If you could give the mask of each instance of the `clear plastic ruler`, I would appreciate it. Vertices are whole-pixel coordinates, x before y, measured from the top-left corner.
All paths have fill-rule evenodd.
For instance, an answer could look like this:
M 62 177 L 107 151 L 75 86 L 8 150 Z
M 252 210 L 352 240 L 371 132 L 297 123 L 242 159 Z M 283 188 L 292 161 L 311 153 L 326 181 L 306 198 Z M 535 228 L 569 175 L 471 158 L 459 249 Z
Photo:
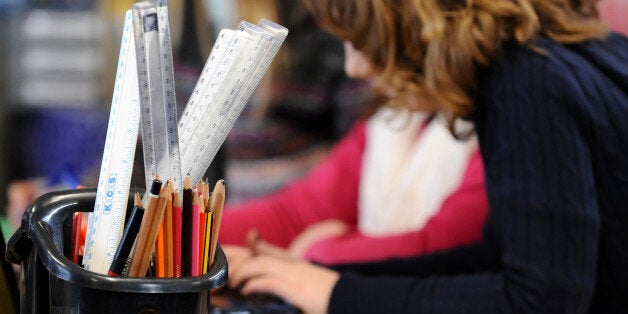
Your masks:
M 270 21 L 263 20 L 259 26 L 246 22 L 241 22 L 236 33 L 252 40 L 244 47 L 229 47 L 224 58 L 228 57 L 237 58 L 228 71 L 228 75 L 216 75 L 222 72 L 215 73 L 208 79 L 221 82 L 219 90 L 214 92 L 214 86 L 210 83 L 204 86 L 206 98 L 201 97 L 198 104 L 186 113 L 191 117 L 197 116 L 196 120 L 182 120 L 179 126 L 181 132 L 186 134 L 187 141 L 182 156 L 182 170 L 191 176 L 192 180 L 200 180 L 216 154 L 246 103 L 257 86 L 288 33 L 286 28 Z M 214 94 L 212 101 L 208 101 L 209 96 Z M 237 49 L 246 49 L 238 52 Z M 194 132 L 190 132 L 193 128 Z
M 209 109 L 208 104 L 203 100 L 208 97 L 205 93 L 208 85 L 217 86 L 226 74 L 235 57 L 232 51 L 227 52 L 231 47 L 232 42 L 236 36 L 236 31 L 228 29 L 223 29 L 220 32 L 212 48 L 211 52 L 184 110 L 180 117 L 178 126 L 181 155 L 186 155 L 186 150 L 190 148 L 189 144 L 198 127 L 203 114 Z M 188 174 L 183 172 L 182 175 Z
M 188 116 L 188 121 L 183 121 L 179 129 L 185 141 L 181 143 L 182 147 L 182 174 L 189 174 L 194 182 L 200 180 L 208 165 L 203 166 L 205 156 L 200 155 L 210 153 L 207 149 L 213 131 L 217 125 L 207 125 L 216 122 L 208 119 L 220 104 L 226 100 L 231 92 L 235 83 L 240 75 L 236 69 L 244 55 L 253 48 L 257 39 L 251 34 L 237 30 L 222 30 L 220 35 L 225 34 L 225 38 L 231 37 L 224 50 L 220 56 L 210 56 L 207 63 L 211 62 L 212 57 L 218 57 L 216 68 L 205 73 L 201 73 L 199 80 L 205 82 L 204 87 L 199 87 L 200 94 L 191 96 L 188 104 L 192 101 L 197 101 L 197 106 L 188 108 L 187 104 L 182 116 Z M 233 36 L 228 36 L 229 32 Z
M 135 50 L 133 39 L 132 16 L 130 9 L 126 14 L 120 48 L 117 71 L 101 167 L 94 210 L 90 217 L 86 238 L 83 262 L 85 269 L 106 275 L 121 237 L 127 203 L 140 119 L 140 111 Z
M 269 33 L 268 40 L 260 40 L 256 46 L 254 55 L 249 58 L 256 58 L 252 61 L 254 65 L 249 74 L 241 77 L 242 81 L 240 86 L 236 86 L 230 99 L 222 104 L 218 116 L 210 118 L 220 122 L 220 128 L 218 132 L 213 132 L 210 144 L 213 151 L 210 155 L 212 159 L 215 155 L 222 144 L 225 140 L 252 94 L 259 84 L 286 37 L 288 33 L 287 28 L 263 18 L 258 27 L 247 22 L 240 23 L 238 30 L 250 29 L 250 31 L 263 31 Z M 211 159 L 204 161 L 205 169 L 210 165 Z
M 135 42 L 141 111 L 141 124 L 146 182 L 148 187 L 157 174 L 161 179 L 171 179 L 178 190 L 182 189 L 181 174 L 181 168 L 177 122 L 177 112 L 174 82 L 174 75 L 168 16 L 167 0 L 158 1 L 144 1 L 136 3 L 132 6 Z

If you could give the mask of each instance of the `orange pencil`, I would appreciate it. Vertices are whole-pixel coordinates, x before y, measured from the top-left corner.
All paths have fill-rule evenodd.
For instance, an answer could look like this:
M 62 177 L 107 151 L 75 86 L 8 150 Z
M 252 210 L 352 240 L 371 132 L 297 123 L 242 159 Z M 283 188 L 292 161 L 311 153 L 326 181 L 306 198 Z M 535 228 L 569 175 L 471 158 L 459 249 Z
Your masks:
M 205 228 L 205 220 L 206 218 L 204 197 L 204 189 L 205 185 L 201 179 L 197 185 L 199 201 L 199 245 L 197 249 L 197 253 L 199 254 L 199 275 L 203 274 L 203 254 L 204 250 Z
M 162 222 L 159 227 L 156 241 L 155 246 L 155 259 L 156 277 L 161 278 L 166 277 L 166 265 L 165 256 L 166 252 L 165 237 L 166 237 L 165 232 L 165 221 L 162 216 Z

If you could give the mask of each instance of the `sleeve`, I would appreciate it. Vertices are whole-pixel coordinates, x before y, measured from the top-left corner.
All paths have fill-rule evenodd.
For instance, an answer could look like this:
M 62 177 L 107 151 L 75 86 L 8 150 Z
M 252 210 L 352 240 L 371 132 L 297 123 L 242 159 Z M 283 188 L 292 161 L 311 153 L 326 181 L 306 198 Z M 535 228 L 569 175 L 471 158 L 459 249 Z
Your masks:
M 498 271 L 475 272 L 463 275 L 435 275 L 424 278 L 408 277 L 389 277 L 371 278 L 343 272 L 332 293 L 329 313 L 359 312 L 366 313 L 586 313 L 589 309 L 595 285 L 600 223 L 591 158 L 586 139 L 576 119 L 581 118 L 575 111 L 596 101 L 595 95 L 584 94 L 579 82 L 589 81 L 573 72 L 579 67 L 566 66 L 561 56 L 542 56 L 522 50 L 501 59 L 490 71 L 481 96 L 482 106 L 476 120 L 486 172 L 486 183 L 490 206 L 489 225 L 497 240 L 501 265 Z
M 266 241 L 286 248 L 294 237 L 295 237 L 309 225 L 313 223 L 328 219 L 337 219 L 354 226 L 357 222 L 357 202 L 359 175 L 365 140 L 364 121 L 359 121 L 346 136 L 335 145 L 329 155 L 303 178 L 291 183 L 279 191 L 268 196 L 252 200 L 236 206 L 226 207 L 221 223 L 220 238 L 220 244 L 245 244 L 246 235 L 249 230 L 255 228 Z
M 391 257 L 405 257 L 442 250 L 479 241 L 481 237 L 481 232 L 488 209 L 488 203 L 485 190 L 483 164 L 478 150 L 472 154 L 460 185 L 443 203 L 440 210 L 429 220 L 423 228 L 414 232 L 388 236 L 372 237 L 362 234 L 355 228 L 348 234 L 342 236 L 325 239 L 314 244 L 306 253 L 305 258 L 321 264 L 334 264 L 358 261 L 380 260 Z

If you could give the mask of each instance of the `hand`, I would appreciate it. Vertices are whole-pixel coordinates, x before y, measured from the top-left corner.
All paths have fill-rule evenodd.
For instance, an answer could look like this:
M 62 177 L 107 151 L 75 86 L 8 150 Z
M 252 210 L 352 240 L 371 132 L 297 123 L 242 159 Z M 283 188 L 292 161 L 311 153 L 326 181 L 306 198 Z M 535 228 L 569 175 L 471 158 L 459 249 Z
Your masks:
M 254 254 L 249 248 L 235 245 L 220 245 L 227 259 L 229 274 L 236 272 L 239 267 L 248 259 L 252 258 Z
M 229 285 L 233 288 L 240 287 L 241 294 L 263 293 L 272 294 L 299 308 L 306 313 L 311 314 L 326 313 L 332 290 L 339 278 L 338 273 L 322 267 L 314 265 L 304 261 L 288 260 L 262 254 L 247 259 L 233 271 L 230 266 L 230 276 Z
M 237 272 L 241 266 L 241 265 L 258 254 L 262 254 L 276 257 L 277 258 L 287 260 L 297 260 L 289 255 L 288 251 L 278 246 L 269 243 L 260 238 L 257 230 L 253 229 L 247 235 L 247 247 L 235 245 L 223 245 L 221 246 L 226 256 L 229 267 L 229 274 Z
M 346 233 L 349 227 L 344 222 L 337 220 L 326 220 L 310 226 L 303 231 L 293 240 L 288 249 L 288 254 L 294 258 L 303 259 L 306 252 L 311 246 L 317 242 L 327 238 L 336 237 L 340 236 Z
M 247 246 L 253 253 L 253 255 L 260 254 L 264 254 L 274 256 L 278 258 L 289 260 L 294 259 L 298 259 L 300 258 L 291 255 L 289 251 L 281 247 L 277 246 L 265 241 L 260 237 L 259 232 L 255 229 L 253 229 L 248 232 L 247 237 Z

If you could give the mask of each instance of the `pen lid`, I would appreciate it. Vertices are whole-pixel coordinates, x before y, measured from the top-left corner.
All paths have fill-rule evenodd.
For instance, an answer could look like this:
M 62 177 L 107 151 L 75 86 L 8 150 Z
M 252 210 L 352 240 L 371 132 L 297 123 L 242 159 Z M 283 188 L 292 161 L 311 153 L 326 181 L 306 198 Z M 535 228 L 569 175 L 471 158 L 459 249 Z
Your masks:
M 151 184 L 150 194 L 157 195 L 159 195 L 161 191 L 162 183 L 162 181 L 158 179 L 154 179 L 152 185 Z

